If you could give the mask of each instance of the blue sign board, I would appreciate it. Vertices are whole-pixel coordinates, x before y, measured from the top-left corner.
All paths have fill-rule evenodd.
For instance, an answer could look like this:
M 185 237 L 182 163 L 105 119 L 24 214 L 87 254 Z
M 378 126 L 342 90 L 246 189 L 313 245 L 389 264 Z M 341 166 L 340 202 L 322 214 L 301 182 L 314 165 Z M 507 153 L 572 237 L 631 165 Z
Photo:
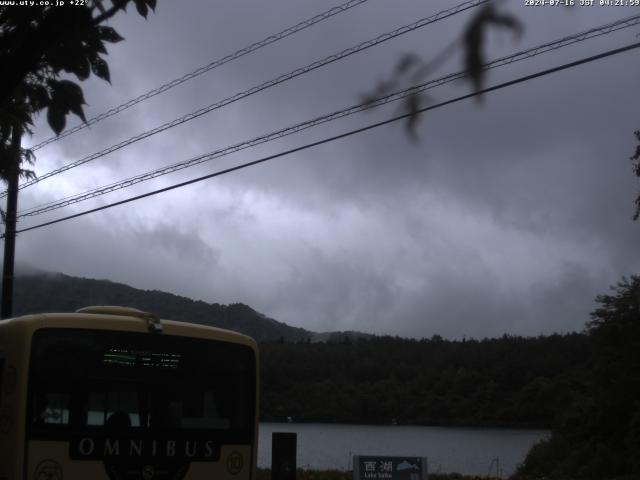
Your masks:
M 353 480 L 427 480 L 427 457 L 397 456 L 354 456 L 353 475 Z

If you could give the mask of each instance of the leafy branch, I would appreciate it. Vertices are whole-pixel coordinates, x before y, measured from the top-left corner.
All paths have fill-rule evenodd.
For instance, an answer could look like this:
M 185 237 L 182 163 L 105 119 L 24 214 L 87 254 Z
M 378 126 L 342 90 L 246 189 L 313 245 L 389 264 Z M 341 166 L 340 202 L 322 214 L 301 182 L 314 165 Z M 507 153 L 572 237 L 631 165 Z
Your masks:
M 401 57 L 388 80 L 379 82 L 374 90 L 364 95 L 362 100 L 366 103 L 373 103 L 378 99 L 396 90 L 401 86 L 410 87 L 419 83 L 434 73 L 453 55 L 462 47 L 464 54 L 464 63 L 466 74 L 466 78 L 472 85 L 475 91 L 481 90 L 484 86 L 485 72 L 482 65 L 486 62 L 485 47 L 486 36 L 492 28 L 499 28 L 511 30 L 518 38 L 522 33 L 523 27 L 519 20 L 512 15 L 498 10 L 494 3 L 487 3 L 478 13 L 473 16 L 464 29 L 461 36 L 455 39 L 436 56 L 430 62 L 426 62 L 417 55 L 412 53 Z M 424 93 L 417 92 L 407 97 L 403 108 L 411 115 L 407 118 L 406 129 L 407 133 L 411 139 L 417 140 L 416 129 L 419 117 L 419 111 L 429 99 Z
M 39 8 L 0 7 L 0 62 L 5 68 L 0 80 L 0 175 L 4 176 L 8 170 L 7 162 L 15 161 L 10 150 L 10 138 L 12 130 L 30 133 L 35 115 L 46 109 L 48 124 L 57 135 L 65 129 L 67 116 L 72 113 L 86 122 L 83 107 L 86 103 L 79 83 L 66 78 L 61 78 L 64 73 L 74 75 L 80 83 L 92 74 L 110 83 L 110 72 L 105 57 L 107 53 L 106 45 L 124 40 L 115 29 L 102 24 L 133 2 L 139 14 L 146 18 L 150 9 L 155 10 L 157 0 L 110 0 L 108 6 L 106 0 L 90 0 L 86 6 L 68 9 L 58 8 L 52 6 Z

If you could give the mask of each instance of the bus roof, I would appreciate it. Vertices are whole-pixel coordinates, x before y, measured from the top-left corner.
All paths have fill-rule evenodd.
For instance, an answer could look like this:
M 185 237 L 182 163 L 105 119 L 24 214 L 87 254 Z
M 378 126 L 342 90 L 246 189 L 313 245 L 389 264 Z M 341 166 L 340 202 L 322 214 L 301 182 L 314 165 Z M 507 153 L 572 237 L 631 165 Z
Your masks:
M 72 313 L 48 313 L 34 314 L 0 320 L 0 331 L 5 325 L 32 333 L 36 330 L 42 328 L 73 328 L 107 330 L 116 330 L 136 332 L 147 332 L 151 335 L 171 335 L 204 338 L 214 340 L 225 341 L 242 344 L 255 348 L 256 342 L 249 336 L 233 331 L 210 326 L 186 322 L 160 319 L 154 315 L 134 308 L 110 306 L 97 306 L 84 308 Z

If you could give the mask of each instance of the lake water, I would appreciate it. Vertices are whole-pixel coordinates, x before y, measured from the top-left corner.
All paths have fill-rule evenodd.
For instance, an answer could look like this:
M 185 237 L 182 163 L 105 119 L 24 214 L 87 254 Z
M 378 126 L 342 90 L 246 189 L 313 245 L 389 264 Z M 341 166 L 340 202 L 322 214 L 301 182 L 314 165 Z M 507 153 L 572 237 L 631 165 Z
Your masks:
M 273 432 L 297 432 L 297 466 L 306 469 L 329 469 L 352 470 L 352 455 L 428 456 L 429 472 L 455 472 L 471 475 L 495 475 L 498 467 L 502 476 L 509 476 L 524 459 L 528 450 L 533 444 L 549 435 L 548 431 L 540 430 L 482 429 L 435 427 L 385 426 L 278 423 L 261 423 L 259 435 L 258 467 L 269 468 L 271 464 L 271 436 Z

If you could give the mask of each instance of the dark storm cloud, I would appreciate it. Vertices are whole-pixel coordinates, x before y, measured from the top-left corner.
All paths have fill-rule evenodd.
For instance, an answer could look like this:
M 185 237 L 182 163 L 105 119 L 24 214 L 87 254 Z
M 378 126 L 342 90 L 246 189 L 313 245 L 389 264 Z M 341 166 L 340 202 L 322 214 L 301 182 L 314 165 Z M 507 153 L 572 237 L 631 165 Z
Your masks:
M 221 254 L 201 239 L 195 229 L 185 232 L 181 232 L 173 223 L 166 223 L 164 224 L 157 224 L 147 229 L 135 233 L 133 241 L 137 244 L 146 246 L 145 248 L 157 249 L 162 252 L 161 257 L 171 257 L 176 259 L 187 268 L 192 268 L 199 264 L 216 265 Z
M 208 275 L 215 271 L 220 253 L 207 244 L 192 230 L 181 231 L 179 226 L 160 222 L 146 228 L 142 219 L 131 225 L 119 214 L 100 219 L 100 223 L 86 222 L 73 228 L 52 227 L 46 233 L 41 231 L 22 238 L 17 253 L 19 261 L 50 271 L 62 271 L 68 274 L 91 278 L 102 278 L 128 283 L 139 288 L 164 290 L 197 298 L 208 298 L 212 293 L 207 283 Z M 41 246 L 45 244 L 49 247 L 45 250 Z M 108 229 L 105 224 L 112 224 Z
M 44 269 L 114 280 L 218 302 L 242 301 L 282 321 L 315 330 L 350 329 L 415 336 L 482 337 L 508 333 L 528 335 L 582 329 L 595 297 L 621 276 L 640 270 L 635 252 L 640 230 L 630 219 L 637 182 L 632 179 L 628 159 L 634 147 L 632 131 L 639 128 L 635 87 L 640 79 L 635 52 L 487 95 L 481 105 L 468 101 L 426 113 L 419 123 L 419 142 L 412 143 L 399 123 L 124 207 L 21 235 L 17 254 Z M 411 51 L 429 60 L 462 31 L 468 13 L 274 88 L 139 143 L 58 180 L 44 181 L 40 191 L 51 198 L 107 183 L 281 128 L 355 103 L 380 80 L 387 78 L 401 55 Z M 268 3 L 245 0 L 218 4 L 161 2 L 147 22 L 132 14 L 119 19 L 116 26 L 128 40 L 110 48 L 113 88 L 97 82 L 86 85 L 89 117 L 329 7 L 311 2 Z M 210 73 L 40 152 L 37 168 L 58 166 L 64 158 L 76 159 L 376 35 L 453 5 L 449 2 L 408 2 L 372 2 Z M 631 13 L 609 9 L 527 9 L 512 1 L 509 9 L 525 23 L 525 35 L 517 44 L 508 32 L 494 32 L 489 39 L 489 57 L 498 57 Z M 397 114 L 400 106 L 392 105 L 139 186 L 80 206 L 84 209 L 283 150 Z M 631 30 L 496 71 L 487 78 L 489 85 L 634 41 Z M 431 103 L 469 92 L 468 84 L 459 83 L 428 92 Z M 461 54 L 456 54 L 435 76 L 461 69 Z M 35 192 L 21 198 L 22 205 L 40 201 Z

